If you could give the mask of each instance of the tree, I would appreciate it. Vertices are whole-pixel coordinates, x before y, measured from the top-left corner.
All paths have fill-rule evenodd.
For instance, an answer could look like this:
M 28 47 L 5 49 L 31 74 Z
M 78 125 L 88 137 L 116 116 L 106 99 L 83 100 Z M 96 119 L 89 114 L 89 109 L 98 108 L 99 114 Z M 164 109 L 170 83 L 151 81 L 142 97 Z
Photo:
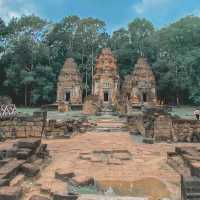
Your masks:
M 182 19 L 177 22 L 172 24 L 168 27 L 164 28 L 157 32 L 155 36 L 157 39 L 157 60 L 154 65 L 156 66 L 156 73 L 161 72 L 158 79 L 158 83 L 161 83 L 166 75 L 168 74 L 170 80 L 166 81 L 167 84 L 173 81 L 173 84 L 168 84 L 171 86 L 167 89 L 161 87 L 163 86 L 158 85 L 159 91 L 162 91 L 163 96 L 167 97 L 170 91 L 172 97 L 171 101 L 178 103 L 186 103 L 190 101 L 195 98 L 190 98 L 193 88 L 197 88 L 193 85 L 197 85 L 197 80 L 196 76 L 199 76 L 199 72 L 198 70 L 194 72 L 194 68 L 199 69 L 197 62 L 198 57 L 197 54 L 194 57 L 194 52 L 198 52 L 199 47 L 200 43 L 199 42 L 200 38 L 199 34 L 200 28 L 200 17 L 189 16 Z M 162 72 L 162 65 L 158 64 L 161 60 L 168 66 L 166 71 Z
M 57 76 L 64 61 L 67 57 L 73 57 L 79 65 L 80 70 L 83 75 L 84 85 L 86 96 L 92 88 L 88 87 L 91 86 L 93 70 L 94 66 L 94 61 L 98 51 L 102 46 L 106 46 L 108 39 L 109 41 L 109 36 L 105 32 L 105 23 L 101 20 L 90 18 L 81 19 L 76 16 L 71 16 L 65 18 L 55 25 L 54 29 L 49 34 L 47 38 L 47 45 L 50 46 L 50 55 L 51 63 L 54 67 L 55 72 Z
M 6 30 L 6 27 L 5 23 L 2 19 L 1 17 L 0 19 L 0 36 L 4 35 Z
M 146 57 L 146 51 L 149 46 L 148 43 L 148 38 L 152 36 L 155 30 L 154 31 L 154 27 L 152 23 L 145 19 L 136 18 L 134 21 L 129 24 L 128 28 L 130 35 L 130 37 L 132 44 L 137 51 L 138 55 L 145 55 Z
M 77 16 L 67 16 L 57 23 L 51 23 L 36 16 L 32 15 L 11 19 L 7 26 L 0 17 L 0 93 L 11 96 L 16 104 L 20 104 L 24 103 L 27 105 L 55 102 L 57 77 L 64 62 L 67 57 L 73 57 L 78 64 L 79 69 L 83 77 L 85 94 L 88 95 L 92 90 L 92 83 L 96 56 L 97 58 L 102 48 L 110 46 L 117 59 L 121 80 L 126 75 L 132 72 L 134 64 L 140 56 L 145 56 L 153 67 L 157 82 L 157 88 L 159 99 L 168 103 L 185 103 L 196 104 L 200 103 L 199 95 L 200 71 L 200 18 L 192 16 L 185 17 L 174 23 L 159 30 L 155 30 L 151 22 L 145 19 L 135 19 L 129 24 L 128 29 L 121 28 L 113 32 L 111 36 L 105 31 L 105 23 L 99 19 L 89 18 L 81 18 Z

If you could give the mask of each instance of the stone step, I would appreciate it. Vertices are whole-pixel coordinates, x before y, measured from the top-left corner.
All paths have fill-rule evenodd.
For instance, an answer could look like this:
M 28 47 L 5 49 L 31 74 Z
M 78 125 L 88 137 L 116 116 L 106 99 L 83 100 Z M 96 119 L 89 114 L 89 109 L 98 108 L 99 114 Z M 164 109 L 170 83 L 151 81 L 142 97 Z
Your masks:
M 148 198 L 146 197 L 137 197 L 123 196 L 125 197 L 121 196 L 110 196 L 106 195 L 108 196 L 100 195 L 79 195 L 81 196 L 77 199 L 80 200 L 148 200 Z
M 121 123 L 126 123 L 126 120 L 122 119 L 104 119 L 102 120 L 96 120 L 96 123 L 120 123 L 123 124 Z
M 4 165 L 0 168 L 0 179 L 6 179 L 10 180 L 19 172 L 20 168 L 25 162 L 24 160 L 18 160 L 14 159 Z
M 122 123 L 123 124 L 115 123 L 116 124 L 110 123 L 111 124 L 105 123 L 97 123 L 97 127 L 101 127 L 99 128 L 103 127 L 112 128 L 121 128 L 126 126 Z
M 99 115 L 103 116 L 107 116 L 105 115 L 110 116 L 117 116 L 117 113 L 106 111 L 102 112 L 99 112 Z
M 200 178 L 196 177 L 184 177 L 183 180 L 183 184 L 185 188 L 192 188 L 190 187 L 195 188 L 199 188 L 200 186 Z
M 190 193 L 199 193 L 200 191 L 200 186 L 198 187 L 189 187 L 185 188 L 185 190 L 187 194 Z
M 197 193 L 188 193 L 186 194 L 186 198 L 189 200 L 200 199 L 200 191 Z
M 127 128 L 112 128 L 102 127 L 98 127 L 94 130 L 97 132 L 115 132 L 128 131 Z

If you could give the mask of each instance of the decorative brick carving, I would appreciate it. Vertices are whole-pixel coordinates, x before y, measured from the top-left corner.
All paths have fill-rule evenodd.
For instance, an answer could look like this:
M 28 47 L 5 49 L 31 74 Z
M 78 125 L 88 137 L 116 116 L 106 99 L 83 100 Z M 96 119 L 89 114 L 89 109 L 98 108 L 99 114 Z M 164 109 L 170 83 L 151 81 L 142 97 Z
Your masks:
M 127 75 L 124 82 L 122 91 L 123 93 L 124 99 L 132 105 L 143 105 L 152 106 L 156 105 L 157 98 L 156 97 L 156 84 L 154 75 L 148 63 L 147 64 L 147 59 L 146 59 L 142 57 L 140 58 L 139 58 L 136 65 L 135 66 L 134 70 L 131 75 Z
M 63 112 L 64 111 L 68 111 L 68 109 L 69 109 L 67 105 L 71 104 L 72 105 L 78 105 L 82 104 L 82 89 L 83 91 L 82 84 L 82 78 L 79 71 L 78 70 L 77 64 L 75 62 L 73 58 L 67 58 L 62 68 L 58 79 L 57 91 L 57 95 L 58 109 Z
M 95 74 L 93 78 L 93 95 L 97 97 L 99 106 L 100 105 L 113 105 L 116 103 L 117 99 L 118 90 L 119 84 L 119 77 L 117 69 L 117 62 L 109 48 L 104 48 L 96 61 L 96 70 Z

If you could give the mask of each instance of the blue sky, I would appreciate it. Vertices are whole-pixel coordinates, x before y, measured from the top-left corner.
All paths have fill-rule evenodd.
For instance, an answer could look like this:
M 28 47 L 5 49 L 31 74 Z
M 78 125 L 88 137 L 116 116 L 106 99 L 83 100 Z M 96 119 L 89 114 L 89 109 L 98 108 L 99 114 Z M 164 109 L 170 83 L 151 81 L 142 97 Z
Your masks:
M 111 32 L 122 27 L 126 27 L 128 23 L 137 17 L 144 17 L 151 21 L 154 25 L 158 28 L 162 27 L 179 19 L 187 15 L 195 15 L 200 16 L 200 0 L 0 0 L 0 15 L 7 23 L 12 16 L 17 17 L 23 15 L 34 14 L 42 17 L 49 20 L 57 21 L 68 15 L 77 15 L 81 17 L 92 17 L 101 19 L 105 21 L 107 26 L 107 30 Z

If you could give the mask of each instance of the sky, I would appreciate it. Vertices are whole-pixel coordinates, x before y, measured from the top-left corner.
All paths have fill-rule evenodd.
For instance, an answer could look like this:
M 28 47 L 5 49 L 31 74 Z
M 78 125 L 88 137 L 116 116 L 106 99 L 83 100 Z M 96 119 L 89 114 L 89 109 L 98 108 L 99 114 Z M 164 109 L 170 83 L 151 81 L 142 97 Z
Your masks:
M 179 19 L 187 15 L 193 15 L 200 16 L 200 0 L 0 0 L 0 16 L 7 24 L 12 17 L 18 17 L 24 15 L 34 14 L 51 21 L 57 21 L 61 20 L 64 16 L 73 15 L 77 15 L 82 18 L 87 17 L 91 17 L 98 18 L 106 22 L 106 26 L 107 30 L 111 33 L 116 30 L 122 27 L 127 27 L 128 23 L 129 23 L 137 17 L 143 18 L 144 17 L 151 21 L 157 29 L 174 22 Z

